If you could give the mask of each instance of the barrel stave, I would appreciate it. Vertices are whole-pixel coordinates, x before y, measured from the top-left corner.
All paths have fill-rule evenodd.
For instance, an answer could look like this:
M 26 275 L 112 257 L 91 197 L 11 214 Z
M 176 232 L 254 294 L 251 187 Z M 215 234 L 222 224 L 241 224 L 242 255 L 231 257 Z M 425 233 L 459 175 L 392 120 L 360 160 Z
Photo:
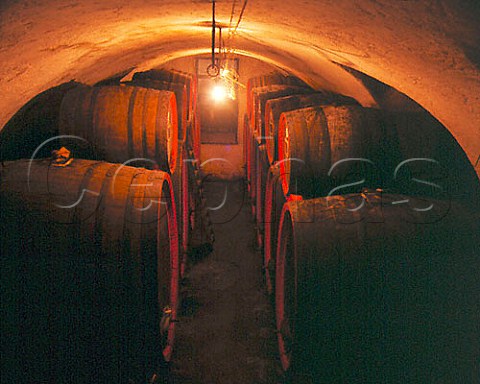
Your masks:
M 121 163 L 126 162 L 140 164 L 150 168 L 158 168 L 171 172 L 175 167 L 178 143 L 176 139 L 178 127 L 176 119 L 176 106 L 175 95 L 171 92 L 146 89 L 138 87 L 112 86 L 101 87 L 82 87 L 71 91 L 65 96 L 60 109 L 59 128 L 60 135 L 73 135 L 79 138 L 63 137 L 64 145 L 73 150 L 73 157 L 94 158 Z
M 176 98 L 177 112 L 178 140 L 181 142 L 186 140 L 188 116 L 188 98 L 186 85 L 178 83 L 171 83 L 164 81 L 145 79 L 133 79 L 130 83 L 123 83 L 128 86 L 138 86 L 163 91 L 169 91 L 174 93 Z
M 282 113 L 314 106 L 327 105 L 359 105 L 354 99 L 342 95 L 334 94 L 329 92 L 316 90 L 315 93 L 291 95 L 268 100 L 265 106 L 265 132 L 268 158 L 271 164 L 278 160 L 277 144 L 278 130 L 278 125 L 280 117 Z
M 349 381 L 376 382 L 387 379 L 392 382 L 403 380 L 414 383 L 421 383 L 436 378 L 447 378 L 453 383 L 458 376 L 467 381 L 473 373 L 474 352 L 468 340 L 478 339 L 478 300 L 479 284 L 472 271 L 472 265 L 478 265 L 477 255 L 479 250 L 478 223 L 472 215 L 462 207 L 444 201 L 415 199 L 408 196 L 377 194 L 336 196 L 286 204 L 283 213 L 277 258 L 277 298 L 287 299 L 278 292 L 284 289 L 278 280 L 286 270 L 294 274 L 297 290 L 295 317 L 295 351 L 284 368 L 308 374 L 315 382 L 325 383 L 343 379 Z M 290 257 L 295 259 L 295 267 L 289 270 L 284 267 Z M 422 212 L 419 208 L 432 203 L 433 210 Z M 408 205 L 397 205 L 396 201 L 407 201 Z M 355 210 L 364 201 L 364 208 Z M 288 227 L 294 235 L 288 236 Z M 283 306 L 277 300 L 277 307 Z
M 24 365 L 22 375 L 35 372 L 37 378 L 53 377 L 67 383 L 73 368 L 81 368 L 77 382 L 99 382 L 116 377 L 122 382 L 145 375 L 145 359 L 147 354 L 156 355 L 147 369 L 153 370 L 157 368 L 163 352 L 164 359 L 170 359 L 175 327 L 172 321 L 165 335 L 155 334 L 164 306 L 172 306 L 172 319 L 176 318 L 178 287 L 178 253 L 175 211 L 169 176 L 164 173 L 105 163 L 76 159 L 67 167 L 52 167 L 47 160 L 5 163 L 1 173 L 0 193 L 2 198 L 2 216 L 10 217 L 13 222 L 2 226 L 6 240 L 2 242 L 2 262 L 15 278 L 10 287 L 20 286 L 22 280 L 28 279 L 22 290 L 9 290 L 2 298 L 10 297 L 14 302 L 9 310 L 24 314 L 18 326 L 20 338 L 13 342 L 19 347 L 25 345 L 25 353 L 20 359 L 13 350 L 8 357 L 12 362 L 12 370 Z M 143 315 L 146 311 L 144 296 L 146 288 L 151 290 L 153 299 L 147 308 L 156 315 L 147 319 Z M 153 261 L 156 273 L 147 278 L 144 271 Z M 150 337 L 156 340 L 147 346 L 144 341 Z M 7 373 L 15 376 L 14 370 Z

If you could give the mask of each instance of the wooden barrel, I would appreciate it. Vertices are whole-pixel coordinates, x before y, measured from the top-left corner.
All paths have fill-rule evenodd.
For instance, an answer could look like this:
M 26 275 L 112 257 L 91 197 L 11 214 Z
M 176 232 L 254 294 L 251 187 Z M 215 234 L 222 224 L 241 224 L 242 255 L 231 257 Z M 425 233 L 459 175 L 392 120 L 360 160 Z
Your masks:
M 170 83 L 184 84 L 186 86 L 188 111 L 187 116 L 188 121 L 192 122 L 196 111 L 197 85 L 196 76 L 190 73 L 185 72 L 172 69 L 153 69 L 147 71 L 134 73 L 133 81 L 140 80 L 138 81 L 145 80 L 147 81 L 152 80 Z
M 189 162 L 189 170 L 192 174 L 189 176 L 189 180 L 191 188 L 189 204 L 190 210 L 190 221 L 191 235 L 189 241 L 189 250 L 188 254 L 196 258 L 205 256 L 213 250 L 213 246 L 215 239 L 213 228 L 209 213 L 209 209 L 207 206 L 202 184 L 201 179 L 201 174 L 198 162 Z
M 257 141 L 251 135 L 250 140 L 250 163 L 251 167 L 250 184 L 249 183 L 250 188 L 249 193 L 251 204 L 251 213 L 255 221 L 256 215 L 256 206 L 257 202 L 256 198 L 257 190 L 257 175 L 256 173 L 257 169 L 258 149 L 259 145 Z
M 120 163 L 137 158 L 146 159 L 141 163 L 146 166 L 154 165 L 163 171 L 174 171 L 177 155 L 178 140 L 177 109 L 175 96 L 172 92 L 160 91 L 138 87 L 112 86 L 103 87 L 79 87 L 67 93 L 63 99 L 60 109 L 59 124 L 59 135 L 71 135 L 80 137 L 91 143 L 94 150 L 94 156 L 103 160 Z M 73 145 L 75 157 L 83 157 L 90 158 L 91 154 L 84 151 L 82 147 L 77 146 L 75 140 L 67 139 L 65 145 L 69 147 Z
M 244 129 L 246 132 L 245 141 L 246 139 L 246 157 L 247 155 L 246 162 L 247 171 L 248 191 L 250 197 L 253 192 L 252 190 L 254 174 L 255 152 L 254 153 L 255 145 L 254 140 L 252 134 L 252 128 L 248 116 L 245 116 L 244 121 Z
M 282 113 L 280 119 L 278 133 L 278 152 L 284 193 L 301 195 L 305 197 L 322 196 L 329 194 L 343 194 L 360 190 L 364 187 L 378 188 L 382 186 L 382 182 L 375 166 L 376 158 L 381 151 L 376 150 L 383 145 L 384 130 L 379 111 L 359 106 L 319 106 Z
M 195 115 L 193 123 L 193 136 L 192 140 L 193 144 L 193 148 L 194 156 L 197 161 L 200 161 L 201 157 L 201 124 L 200 120 L 199 115 Z
M 184 278 L 190 254 L 197 252 L 203 252 L 207 253 L 212 250 L 214 239 L 212 228 L 209 224 L 208 214 L 203 202 L 200 189 L 199 161 L 195 156 L 194 150 L 188 147 L 189 140 L 180 148 L 179 157 L 182 160 L 178 164 L 177 170 L 172 177 L 172 181 L 177 208 L 177 212 L 179 232 L 179 247 L 181 255 L 180 272 L 180 276 Z
M 244 134 L 244 151 L 246 172 L 247 186 L 248 193 L 250 193 L 250 184 L 252 171 L 251 170 L 251 130 L 248 115 L 245 113 L 243 122 L 244 122 L 243 126 Z
M 177 105 L 178 131 L 178 141 L 185 141 L 188 127 L 188 95 L 187 88 L 185 84 L 146 79 L 134 79 L 131 82 L 123 84 L 144 87 L 150 89 L 169 91 L 175 93 Z
M 184 252 L 184 256 L 181 265 L 181 276 L 183 277 L 185 273 L 189 254 L 193 241 L 193 235 L 199 220 L 196 216 L 202 213 L 197 208 L 198 203 L 197 202 L 200 197 L 195 175 L 195 165 L 196 159 L 189 156 L 185 156 L 182 171 L 182 233 L 184 234 L 182 237 L 182 248 Z
M 281 113 L 314 106 L 325 105 L 352 105 L 359 104 L 353 99 L 345 96 L 317 90 L 311 94 L 299 94 L 268 100 L 265 105 L 265 115 L 264 119 L 265 133 L 265 140 L 269 162 L 272 164 L 278 160 L 277 148 L 278 134 L 278 125 Z
M 322 383 L 345 382 L 379 383 L 476 382 L 478 377 L 478 351 L 480 336 L 480 282 L 479 278 L 480 231 L 478 218 L 462 207 L 445 201 L 413 198 L 409 196 L 369 192 L 358 195 L 334 196 L 285 204 L 280 225 L 276 269 L 276 320 L 282 365 L 295 382 Z
M 268 74 L 258 76 L 250 78 L 247 82 L 247 88 L 246 92 L 247 96 L 247 112 L 251 118 L 253 105 L 252 102 L 252 93 L 253 89 L 259 87 L 263 87 L 271 85 L 289 85 L 303 87 L 309 87 L 303 81 L 296 77 L 289 75 L 285 75 L 281 73 L 277 72 L 273 72 Z
M 264 207 L 266 203 L 265 200 L 265 193 L 268 169 L 269 168 L 265 145 L 258 146 L 256 162 L 256 191 L 255 196 L 256 204 L 255 202 L 256 209 L 255 214 L 257 246 L 258 250 L 262 250 L 264 245 Z
M 280 216 L 283 206 L 286 201 L 283 192 L 281 182 L 279 165 L 271 165 L 268 171 L 265 191 L 264 238 L 264 256 L 263 265 L 267 290 L 270 295 L 275 292 L 275 258 L 277 243 L 277 233 L 280 221 Z
M 243 130 L 242 134 L 243 140 L 242 139 L 243 151 L 243 160 L 245 171 L 245 176 L 248 184 L 249 180 L 249 176 L 250 172 L 248 168 L 249 164 L 248 158 L 249 156 L 249 150 L 248 146 L 249 138 L 249 124 L 248 115 L 245 113 L 243 117 Z
M 295 94 L 301 94 L 310 93 L 312 89 L 288 85 L 271 85 L 264 87 L 259 87 L 252 90 L 252 109 L 251 122 L 253 129 L 253 134 L 259 143 L 265 143 L 265 105 L 268 100 Z
M 194 221 L 195 189 L 195 184 L 193 172 L 193 160 L 189 154 L 191 152 L 187 147 L 186 143 L 180 146 L 179 160 L 176 171 L 172 177 L 173 188 L 176 205 L 178 224 L 180 257 L 181 261 L 180 266 L 180 272 L 182 278 L 186 269 L 187 257 L 190 247 Z
M 2 233 L 2 303 L 7 303 L 3 325 L 7 328 L 9 352 L 5 357 L 9 362 L 7 371 L 1 375 L 17 383 L 34 377 L 36 382 L 74 382 L 78 383 L 111 382 L 123 383 L 148 381 L 162 362 L 170 359 L 174 340 L 178 300 L 178 256 L 176 214 L 171 182 L 168 173 L 102 162 L 75 159 L 69 166 L 61 167 L 52 166 L 49 160 L 31 161 L 22 160 L 6 163 L 0 172 L 1 225 Z

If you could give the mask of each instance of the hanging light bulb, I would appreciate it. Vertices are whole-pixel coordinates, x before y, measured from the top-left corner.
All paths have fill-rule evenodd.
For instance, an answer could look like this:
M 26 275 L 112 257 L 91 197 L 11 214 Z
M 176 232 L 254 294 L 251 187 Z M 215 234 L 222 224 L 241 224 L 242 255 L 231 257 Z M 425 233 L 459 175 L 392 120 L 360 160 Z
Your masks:
M 223 82 L 216 82 L 213 87 L 211 95 L 213 100 L 217 103 L 223 102 L 229 97 L 229 93 Z
M 224 68 L 220 69 L 219 77 L 214 80 L 212 90 L 212 99 L 216 102 L 223 102 L 228 99 L 232 100 L 236 100 L 236 90 L 235 83 L 233 79 L 233 73 L 231 70 Z

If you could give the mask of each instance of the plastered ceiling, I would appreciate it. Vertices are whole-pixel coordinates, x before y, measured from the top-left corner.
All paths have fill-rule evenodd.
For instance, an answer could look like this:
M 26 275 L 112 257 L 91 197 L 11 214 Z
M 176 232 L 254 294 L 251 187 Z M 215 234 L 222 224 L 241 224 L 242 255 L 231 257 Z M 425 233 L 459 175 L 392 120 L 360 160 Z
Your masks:
M 463 148 L 479 174 L 480 135 L 480 2 L 476 0 L 286 0 L 249 0 L 232 45 L 239 53 L 262 59 L 294 73 L 314 86 L 323 87 L 356 97 L 363 105 L 372 105 L 374 101 L 360 81 L 342 69 L 338 64 L 353 68 L 385 83 L 408 95 L 429 111 L 448 128 Z M 146 0 L 18 1 L 0 0 L 0 128 L 4 125 L 21 106 L 41 91 L 70 80 L 92 83 L 130 68 L 147 69 L 178 57 L 208 52 L 211 32 L 208 23 L 211 18 L 211 6 L 208 0 Z M 219 22 L 229 24 L 233 0 L 220 0 L 217 4 L 217 18 Z M 243 1 L 237 0 L 235 22 Z

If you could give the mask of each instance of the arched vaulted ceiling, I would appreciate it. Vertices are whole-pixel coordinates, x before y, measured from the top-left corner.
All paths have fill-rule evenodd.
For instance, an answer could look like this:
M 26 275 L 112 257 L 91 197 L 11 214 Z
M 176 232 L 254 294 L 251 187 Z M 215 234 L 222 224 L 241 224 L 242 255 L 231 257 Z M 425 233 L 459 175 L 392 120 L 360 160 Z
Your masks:
M 475 165 L 480 153 L 480 2 L 473 0 L 249 0 L 233 43 L 237 52 L 264 60 L 294 73 L 314 86 L 320 86 L 353 96 L 367 106 L 375 103 L 361 83 L 338 64 L 356 69 L 389 85 L 408 95 L 429 111 L 449 129 Z M 130 68 L 147 69 L 178 57 L 207 52 L 210 45 L 211 6 L 209 0 L 89 0 L 75 1 L 67 0 L 19 1 L 3 0 L 0 4 L 0 128 L 26 102 L 42 90 L 72 79 L 92 83 Z M 217 5 L 217 20 L 228 25 L 233 0 L 218 0 Z M 235 22 L 243 1 L 237 0 Z

